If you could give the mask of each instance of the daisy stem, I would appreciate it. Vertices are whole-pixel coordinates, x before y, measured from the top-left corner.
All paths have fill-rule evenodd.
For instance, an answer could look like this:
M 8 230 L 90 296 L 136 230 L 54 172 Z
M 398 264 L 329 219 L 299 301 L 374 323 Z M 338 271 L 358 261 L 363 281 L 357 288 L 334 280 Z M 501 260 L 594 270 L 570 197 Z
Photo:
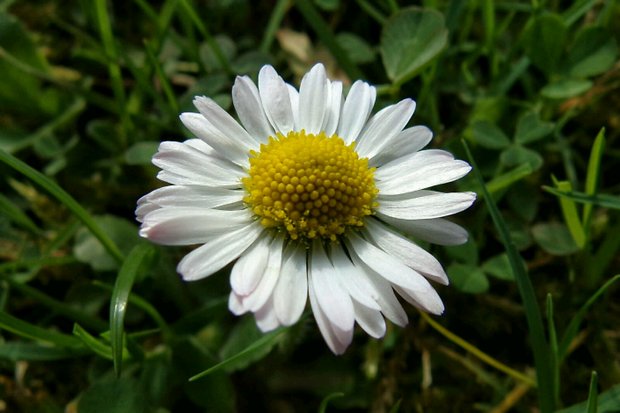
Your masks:
M 470 353 L 485 363 L 494 368 L 505 373 L 509 376 L 530 386 L 535 387 L 537 386 L 535 381 L 530 377 L 514 369 L 513 369 L 487 354 L 472 344 L 448 330 L 430 317 L 427 313 L 420 311 L 422 318 L 434 329 L 449 340 Z

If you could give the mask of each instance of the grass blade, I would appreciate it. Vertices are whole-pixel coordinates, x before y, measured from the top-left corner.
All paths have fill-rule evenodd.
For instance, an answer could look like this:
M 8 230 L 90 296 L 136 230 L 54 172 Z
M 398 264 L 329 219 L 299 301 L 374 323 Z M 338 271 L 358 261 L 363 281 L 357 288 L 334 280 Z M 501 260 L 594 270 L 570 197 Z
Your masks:
M 124 321 L 126 309 L 130 293 L 136 276 L 143 263 L 152 255 L 154 251 L 152 246 L 148 244 L 140 244 L 132 249 L 120 270 L 112 293 L 110 308 L 110 337 L 114 367 L 117 376 L 120 376 L 122 368 L 123 345 L 124 331 Z
M 101 243 L 111 256 L 119 262 L 123 261 L 124 257 L 122 253 L 113 241 L 107 236 L 90 215 L 75 199 L 49 178 L 20 160 L 0 149 L 0 161 L 9 166 L 29 179 L 40 186 L 53 196 L 79 218 L 82 222 Z
M 333 392 L 325 397 L 321 402 L 318 412 L 321 413 L 325 413 L 328 405 L 331 400 L 342 397 L 345 395 L 343 392 Z
M 43 345 L 35 343 L 23 342 L 7 342 L 0 344 L 0 359 L 6 360 L 10 360 L 14 362 L 21 361 L 52 361 L 74 358 L 91 353 L 85 348 L 80 349 L 63 347 L 52 347 L 48 345 Z
M 545 334 L 540 311 L 531 281 L 527 274 L 521 258 L 512 240 L 506 224 L 486 186 L 476 163 L 466 142 L 462 140 L 463 144 L 487 204 L 488 209 L 497 230 L 506 250 L 525 310 L 527 322 L 531 340 L 537 377 L 539 402 L 541 413 L 551 413 L 555 410 L 553 392 L 553 378 L 549 361 L 549 349 Z
M 128 302 L 143 310 L 147 314 L 148 314 L 151 318 L 158 326 L 165 335 L 169 334 L 169 329 L 166 322 L 153 305 L 151 305 L 148 301 L 132 292 L 128 297 Z M 114 291 L 113 287 L 105 283 L 98 281 L 94 281 L 92 284 L 111 293 Z
M 48 330 L 14 317 L 3 311 L 0 311 L 0 328 L 23 337 L 50 343 L 60 347 L 81 347 L 81 343 L 74 337 L 64 334 Z
M 93 336 L 78 324 L 74 324 L 73 334 L 80 339 L 82 343 L 96 354 L 100 356 L 109 360 L 112 360 L 112 351 L 110 346 L 104 343 L 100 340 Z
M 558 348 L 557 336 L 554 318 L 554 312 L 552 295 L 549 293 L 547 296 L 546 307 L 548 328 L 549 332 L 550 356 L 551 369 L 553 376 L 553 384 L 554 398 L 557 405 L 560 401 L 559 395 L 560 393 L 560 366 Z
M 576 245 L 581 249 L 583 249 L 586 243 L 586 237 L 582 223 L 580 220 L 576 205 L 576 203 L 571 198 L 560 198 L 560 204 L 564 219 L 567 226 Z M 554 178 L 552 178 L 557 189 L 563 192 L 569 192 L 573 189 L 569 181 L 558 181 Z
M 571 320 L 563 335 L 558 348 L 558 353 L 560 362 L 567 354 L 569 345 L 577 333 L 580 325 L 588 310 L 608 288 L 612 286 L 616 281 L 620 280 L 620 274 L 617 274 L 600 287 L 587 301 L 579 310 Z
M 276 34 L 285 15 L 290 8 L 292 4 L 291 0 L 278 0 L 274 7 L 269 20 L 266 28 L 263 35 L 259 50 L 265 53 L 268 53 L 271 45 L 272 44 Z
M 543 186 L 544 190 L 557 196 L 571 199 L 576 202 L 595 205 L 601 207 L 612 209 L 620 210 L 620 197 L 611 195 L 600 194 L 596 195 L 589 195 L 583 192 L 571 191 L 563 191 L 547 186 Z
M 46 306 L 56 313 L 67 317 L 73 321 L 79 322 L 92 328 L 100 331 L 105 329 L 107 325 L 104 321 L 87 313 L 62 302 L 26 284 L 22 284 L 14 280 L 7 276 L 6 280 L 13 288 L 19 291 L 23 294 L 30 297 L 38 303 Z
M 106 0 L 95 0 L 94 5 L 96 19 L 104 49 L 107 56 L 107 63 L 113 91 L 121 121 L 123 125 L 121 137 L 126 142 L 126 136 L 131 129 L 130 119 L 126 110 L 126 99 L 121 70 L 118 60 L 118 54 L 116 48 L 111 22 L 107 7 L 108 3 Z
M 597 372 L 592 370 L 591 380 L 589 389 L 589 393 L 587 403 L 587 413 L 597 413 L 598 409 L 598 397 Z
M 475 346 L 450 331 L 431 318 L 427 313 L 420 311 L 421 317 L 434 329 L 445 337 L 477 358 L 492 367 L 504 373 L 513 378 L 533 387 L 536 387 L 537 383 L 529 377 L 509 367 L 485 353 Z
M 606 143 L 605 136 L 605 129 L 603 128 L 597 135 L 593 144 L 588 163 L 587 170 L 585 188 L 585 193 L 590 196 L 595 195 L 599 187 L 601 162 Z M 589 233 L 589 229 L 593 206 L 587 203 L 584 207 L 582 220 L 586 233 Z
M 16 224 L 30 231 L 34 234 L 39 234 L 41 231 L 35 223 L 19 208 L 8 198 L 0 193 L 0 213 L 8 217 L 12 221 Z
M 197 380 L 215 372 L 225 368 L 230 364 L 262 348 L 262 347 L 271 345 L 273 341 L 277 339 L 286 329 L 283 327 L 265 335 L 240 352 L 205 370 L 204 371 L 193 376 L 189 380 L 190 382 Z

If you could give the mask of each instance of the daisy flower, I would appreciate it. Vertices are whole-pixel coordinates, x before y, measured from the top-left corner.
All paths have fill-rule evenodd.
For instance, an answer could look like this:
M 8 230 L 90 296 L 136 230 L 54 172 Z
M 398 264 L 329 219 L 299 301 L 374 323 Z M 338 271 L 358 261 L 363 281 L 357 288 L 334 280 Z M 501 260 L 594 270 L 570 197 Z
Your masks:
M 372 114 L 377 89 L 362 81 L 356 81 L 344 97 L 342 82 L 328 80 L 323 64 L 317 64 L 302 78 L 299 90 L 286 83 L 270 65 L 259 71 L 257 86 L 248 76 L 237 77 L 231 94 L 239 122 L 208 97 L 198 97 L 193 101 L 199 113 L 182 113 L 179 119 L 197 138 L 182 142 L 162 141 L 152 163 L 161 169 L 157 178 L 170 184 L 140 198 L 135 215 L 141 223 L 140 236 L 164 245 L 200 245 L 181 260 L 177 269 L 185 281 L 207 278 L 231 263 L 229 308 L 235 315 L 252 312 L 262 332 L 297 323 L 309 299 L 315 320 L 330 350 L 341 355 L 352 341 L 355 322 L 375 339 L 385 335 L 387 319 L 402 327 L 409 320 L 396 295 L 418 308 L 439 315 L 445 307 L 429 280 L 448 285 L 448 278 L 438 260 L 407 237 L 450 246 L 466 242 L 468 233 L 461 227 L 443 218 L 467 209 L 476 199 L 473 192 L 441 193 L 427 188 L 457 180 L 470 172 L 470 165 L 439 149 L 422 150 L 432 138 L 431 130 L 423 126 L 406 127 L 417 105 L 408 98 Z

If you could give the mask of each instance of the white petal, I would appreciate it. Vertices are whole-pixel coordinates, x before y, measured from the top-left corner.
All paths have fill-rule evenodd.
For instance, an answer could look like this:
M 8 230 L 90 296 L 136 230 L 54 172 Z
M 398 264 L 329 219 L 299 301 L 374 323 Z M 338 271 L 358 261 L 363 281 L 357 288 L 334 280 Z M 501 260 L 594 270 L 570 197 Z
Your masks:
M 320 63 L 313 66 L 311 70 L 304 75 L 301 81 L 299 92 L 299 123 L 296 128 L 305 130 L 308 134 L 318 134 L 321 130 L 325 115 L 329 86 L 324 66 Z
M 359 303 L 354 298 L 353 302 L 355 313 L 355 317 L 357 322 L 363 330 L 373 338 L 379 338 L 383 337 L 386 331 L 386 324 L 384 319 L 379 310 L 367 308 L 367 307 Z
M 411 99 L 405 99 L 396 104 L 386 107 L 374 115 L 368 122 L 356 142 L 356 152 L 362 157 L 366 157 L 371 158 L 382 151 L 383 148 L 391 145 L 393 141 L 403 129 L 409 121 L 415 110 L 416 103 Z
M 378 293 L 372 284 L 368 281 L 367 276 L 362 267 L 354 265 L 344 251 L 340 246 L 332 247 L 330 258 L 337 272 L 338 280 L 343 287 L 350 295 L 354 299 L 368 308 L 377 310 L 381 309 L 377 301 Z
M 321 307 L 322 311 L 337 331 L 344 332 L 352 329 L 354 325 L 354 314 L 353 307 L 350 296 L 342 287 L 337 279 L 337 273 L 333 266 L 330 262 L 320 242 L 313 242 L 312 252 L 309 267 L 309 282 L 313 287 L 316 294 L 318 303 Z
M 201 114 L 197 113 L 185 112 L 180 115 L 180 119 L 187 129 L 189 129 L 194 135 L 207 143 L 212 148 L 216 151 L 218 156 L 228 160 L 244 168 L 249 165 L 248 158 L 248 153 L 251 147 L 243 145 L 238 141 L 223 133 Z
M 160 144 L 158 151 L 151 162 L 163 170 L 158 173 L 158 178 L 166 182 L 179 185 L 202 185 L 216 187 L 234 188 L 239 186 L 239 181 L 244 173 L 242 169 L 230 162 L 204 153 L 185 143 L 166 141 Z
M 380 218 L 406 233 L 410 234 L 419 239 L 425 241 L 441 245 L 460 245 L 466 243 L 468 239 L 468 234 L 466 230 L 459 225 L 445 219 L 440 218 L 424 220 L 406 220 L 396 219 L 385 215 L 379 214 Z
M 384 181 L 377 180 L 377 187 L 382 196 L 406 194 L 419 190 L 455 181 L 466 175 L 471 170 L 471 166 L 466 162 L 458 160 L 452 160 L 445 162 L 439 162 L 425 165 L 417 169 L 403 170 L 400 175 L 391 179 Z
M 342 103 L 342 89 L 343 87 L 342 82 L 334 81 L 328 90 L 329 92 L 329 96 L 327 102 L 327 106 L 324 123 L 322 129 L 327 136 L 332 136 L 336 131 L 339 122 Z
M 384 225 L 372 219 L 367 219 L 366 224 L 367 232 L 373 240 L 377 246 L 387 253 L 395 257 L 408 266 L 419 272 L 431 280 L 447 285 L 449 280 L 439 261 L 432 255 L 408 239 L 400 235 L 389 229 Z
M 247 131 L 260 143 L 266 143 L 268 137 L 274 135 L 274 131 L 269 122 L 263 108 L 258 89 L 252 80 L 246 76 L 238 76 L 232 88 L 232 100 L 237 114 L 241 122 Z
M 193 207 L 171 207 L 158 209 L 147 214 L 144 218 L 139 234 L 153 242 L 166 245 L 192 245 L 206 242 L 218 236 L 248 225 L 252 222 L 252 215 L 246 210 L 230 211 Z
M 294 128 L 294 123 L 293 112 L 289 95 L 288 87 L 272 66 L 266 65 L 261 68 L 258 78 L 258 86 L 261 99 L 266 115 L 275 131 L 285 135 Z
M 247 312 L 248 311 L 243 305 L 241 298 L 233 291 L 231 291 L 229 295 L 228 303 L 228 307 L 229 309 L 233 314 L 238 316 L 243 314 Z
M 309 296 L 313 314 L 322 335 L 332 352 L 337 355 L 343 354 L 346 349 L 352 341 L 353 333 L 353 328 L 345 332 L 339 331 L 334 328 L 330 321 L 323 312 L 318 302 L 312 283 L 309 283 Z
M 387 180 L 401 175 L 404 173 L 424 167 L 424 166 L 439 163 L 444 163 L 454 160 L 454 156 L 450 153 L 443 150 L 431 149 L 407 154 L 399 157 L 385 164 L 378 167 L 375 176 L 378 180 Z
M 225 233 L 209 241 L 200 247 L 192 251 L 181 260 L 177 267 L 177 271 L 183 276 L 184 280 L 189 281 L 197 280 L 208 276 L 218 271 L 242 254 L 260 235 L 264 231 L 264 227 L 260 223 L 252 222 L 251 224 L 233 231 Z
M 357 256 L 365 265 L 377 274 L 389 281 L 393 285 L 398 286 L 404 289 L 413 296 L 417 298 L 419 303 L 430 312 L 434 312 L 436 303 L 435 297 L 438 297 L 434 289 L 424 277 L 414 270 L 407 266 L 397 259 L 356 235 L 350 234 L 347 241 L 350 253 Z
M 272 297 L 270 297 L 266 303 L 259 309 L 254 313 L 256 322 L 259 329 L 263 332 L 267 332 L 275 329 L 280 326 L 278 319 L 277 319 L 273 304 Z
M 352 258 L 356 266 L 365 267 L 368 281 L 372 284 L 378 295 L 376 299 L 377 303 L 380 305 L 383 315 L 397 325 L 402 326 L 406 325 L 408 321 L 407 315 L 395 295 L 390 283 L 385 279 L 377 274 L 371 269 L 367 267 L 355 254 Z
M 418 293 L 396 286 L 394 287 L 398 294 L 402 296 L 406 301 L 418 308 L 427 312 L 438 315 L 442 314 L 445 309 L 442 301 L 438 294 L 433 289 L 433 293 L 429 293 L 422 296 Z
M 287 83 L 287 87 L 291 104 L 292 112 L 293 113 L 294 125 L 293 130 L 299 130 L 299 93 L 295 87 Z
M 414 126 L 403 130 L 393 139 L 391 144 L 385 147 L 370 160 L 370 165 L 375 166 L 385 164 L 404 155 L 412 154 L 418 151 L 427 145 L 431 140 L 433 136 L 432 131 L 425 126 L 419 126 Z
M 414 197 L 402 200 L 394 200 L 379 196 L 378 202 L 379 202 L 378 212 L 391 217 L 406 220 L 417 220 L 437 218 L 455 214 L 468 208 L 472 205 L 476 198 L 475 192 L 464 192 L 440 193 L 422 190 L 412 194 Z
M 258 311 L 267 301 L 271 297 L 278 280 L 282 263 L 283 247 L 283 239 L 280 237 L 274 237 L 268 248 L 268 260 L 263 274 L 256 288 L 248 295 L 242 298 L 244 306 L 253 312 Z
M 212 188 L 201 186 L 193 186 L 169 185 L 155 190 L 140 198 L 137 203 L 136 213 L 138 221 L 142 222 L 146 214 L 150 211 L 164 207 L 190 207 L 213 208 L 238 204 L 240 205 L 244 196 L 244 192 L 240 190 L 234 190 L 222 188 Z
M 342 109 L 341 119 L 338 128 L 337 134 L 344 140 L 346 144 L 350 144 L 356 140 L 367 121 L 375 102 L 376 96 L 376 89 L 363 81 L 358 80 L 350 88 Z
M 241 297 L 249 295 L 256 288 L 264 273 L 266 268 L 269 255 L 269 248 L 271 241 L 270 234 L 266 233 L 261 237 L 247 250 L 242 254 L 232 268 L 230 278 L 231 287 L 234 292 Z
M 307 299 L 308 292 L 307 269 L 306 261 L 307 253 L 304 246 L 300 245 L 287 248 L 279 279 L 273 293 L 274 307 L 277 317 L 281 324 L 288 326 L 296 323 L 304 310 Z
M 207 97 L 199 96 L 194 99 L 193 103 L 202 115 L 225 136 L 247 151 L 251 149 L 258 149 L 258 140 L 251 136 L 228 112 L 223 109 L 214 101 Z M 260 107 L 255 108 L 258 111 Z

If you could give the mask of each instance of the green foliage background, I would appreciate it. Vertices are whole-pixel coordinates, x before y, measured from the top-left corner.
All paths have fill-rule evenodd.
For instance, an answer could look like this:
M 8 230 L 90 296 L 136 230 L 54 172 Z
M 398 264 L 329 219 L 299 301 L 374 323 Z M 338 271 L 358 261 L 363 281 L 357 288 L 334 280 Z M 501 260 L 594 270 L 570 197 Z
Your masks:
M 309 412 L 322 411 L 423 412 L 516 411 L 608 412 L 620 410 L 620 302 L 616 282 L 620 268 L 619 128 L 620 124 L 619 4 L 614 0 L 541 1 L 477 0 L 378 1 L 298 0 L 161 0 L 157 1 L 53 0 L 0 0 L 0 412 Z M 161 140 L 183 140 L 190 136 L 177 119 L 180 112 L 191 111 L 194 95 L 207 95 L 231 110 L 230 89 L 237 73 L 255 77 L 262 64 L 272 64 L 293 84 L 316 61 L 324 62 L 331 76 L 347 83 L 360 77 L 378 86 L 378 109 L 408 96 L 418 101 L 413 123 L 429 125 L 436 135 L 430 146 L 445 148 L 477 165 L 475 172 L 451 187 L 480 193 L 477 204 L 454 219 L 470 231 L 470 241 L 461 247 L 429 247 L 445 266 L 452 286 L 438 288 L 448 309 L 442 318 L 428 318 L 407 307 L 412 324 L 404 329 L 390 327 L 384 340 L 373 340 L 358 331 L 349 350 L 341 357 L 331 355 L 309 314 L 293 327 L 262 335 L 251 317 L 236 318 L 227 312 L 228 270 L 200 282 L 182 283 L 174 268 L 187 249 L 158 247 L 139 239 L 133 215 L 136 199 L 160 185 L 150 160 Z

